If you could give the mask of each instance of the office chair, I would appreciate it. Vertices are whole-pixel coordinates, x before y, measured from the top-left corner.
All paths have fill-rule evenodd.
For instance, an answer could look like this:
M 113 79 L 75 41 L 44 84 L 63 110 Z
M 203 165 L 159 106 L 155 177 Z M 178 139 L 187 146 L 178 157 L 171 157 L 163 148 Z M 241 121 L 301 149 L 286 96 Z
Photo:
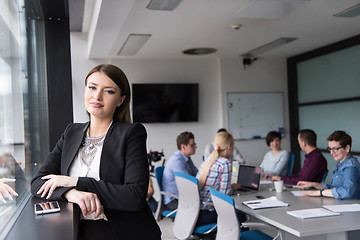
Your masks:
M 160 167 L 156 167 L 154 171 L 155 173 L 155 175 L 156 181 L 153 181 L 153 184 L 157 184 L 157 186 L 160 191 L 160 195 L 156 212 L 155 212 L 154 216 L 157 221 L 161 220 L 162 217 L 170 217 L 174 218 L 176 214 L 176 210 L 172 211 L 168 210 L 164 210 L 165 208 L 165 206 L 163 202 L 164 198 L 164 195 L 167 195 L 176 198 L 178 198 L 179 197 L 175 195 L 167 192 L 164 192 L 162 186 L 162 180 L 164 169 L 166 167 L 162 166 L 158 166 Z M 160 214 L 161 212 L 161 216 Z
M 293 168 L 295 159 L 295 155 L 294 154 L 290 152 L 290 159 L 288 167 L 287 176 L 290 176 L 292 173 Z
M 200 208 L 200 200 L 198 184 L 198 179 L 192 176 L 179 172 L 175 172 L 175 178 L 179 194 L 178 203 L 178 207 L 174 222 L 173 229 L 174 236 L 178 239 L 186 239 L 193 235 L 201 235 L 201 236 L 212 233 L 216 230 L 216 224 L 209 224 L 195 227 L 198 219 Z
M 321 183 L 324 183 L 327 177 L 329 171 L 327 168 L 326 172 L 325 172 L 323 177 Z
M 256 223 L 246 222 L 242 223 L 241 227 L 248 228 L 264 228 L 271 229 L 277 232 L 277 234 L 274 238 L 258 230 L 252 230 L 241 232 L 239 223 L 236 214 L 234 200 L 232 197 L 221 193 L 211 188 L 210 187 L 210 192 L 213 202 L 215 208 L 218 215 L 217 228 L 217 233 L 216 240 L 261 240 L 282 239 L 281 232 L 277 229 L 267 224 L 261 223 Z

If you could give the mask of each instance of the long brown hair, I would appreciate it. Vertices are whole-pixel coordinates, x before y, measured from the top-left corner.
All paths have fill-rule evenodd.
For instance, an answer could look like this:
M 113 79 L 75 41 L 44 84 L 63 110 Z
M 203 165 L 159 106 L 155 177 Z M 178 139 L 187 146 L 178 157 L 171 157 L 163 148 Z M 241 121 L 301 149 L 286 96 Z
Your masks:
M 92 74 L 96 72 L 100 72 L 104 74 L 108 77 L 120 88 L 120 92 L 121 96 L 125 96 L 125 98 L 122 104 L 118 107 L 116 109 L 113 116 L 113 119 L 117 120 L 117 121 L 129 123 L 131 122 L 130 109 L 130 103 L 131 95 L 130 86 L 127 78 L 125 74 L 122 70 L 115 66 L 110 64 L 101 64 L 97 66 L 96 66 L 92 69 L 89 72 L 85 79 L 85 85 L 86 87 L 88 77 Z
M 233 137 L 230 133 L 225 131 L 226 132 L 220 132 L 216 134 L 214 141 L 215 148 L 214 150 L 205 161 L 200 171 L 199 178 L 199 182 L 200 190 L 202 190 L 205 184 L 206 179 L 208 175 L 209 171 L 211 167 L 222 154 L 222 153 L 228 146 L 234 142 Z

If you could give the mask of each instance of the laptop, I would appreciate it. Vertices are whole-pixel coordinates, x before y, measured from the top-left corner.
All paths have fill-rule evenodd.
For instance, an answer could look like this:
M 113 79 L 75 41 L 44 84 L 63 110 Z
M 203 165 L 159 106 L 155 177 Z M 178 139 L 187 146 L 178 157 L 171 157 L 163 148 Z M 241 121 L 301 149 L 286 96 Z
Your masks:
M 237 183 L 241 185 L 243 187 L 235 192 L 240 193 L 249 193 L 256 192 L 258 191 L 260 187 L 261 169 L 259 166 L 255 166 L 247 165 L 240 164 L 239 166 Z

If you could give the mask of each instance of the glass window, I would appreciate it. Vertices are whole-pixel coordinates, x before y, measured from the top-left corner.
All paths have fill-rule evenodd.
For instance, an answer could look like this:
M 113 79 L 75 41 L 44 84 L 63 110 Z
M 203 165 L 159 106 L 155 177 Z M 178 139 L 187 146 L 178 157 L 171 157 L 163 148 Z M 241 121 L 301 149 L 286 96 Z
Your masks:
M 39 7 L 38 0 L 1 0 L 0 5 L 0 182 L 0 187 L 9 186 L 17 192 L 18 196 L 12 199 L 5 195 L 0 196 L 0 239 L 4 238 L 10 228 L 9 222 L 13 223 L 25 201 L 30 196 L 29 189 L 29 183 L 44 157 L 48 155 L 49 149 L 47 98 L 46 71 L 45 56 L 44 25 Z
M 360 101 L 353 101 L 351 102 L 344 102 L 329 104 L 314 105 L 304 106 L 299 107 L 299 128 L 302 129 L 309 128 L 315 131 L 317 135 L 317 144 L 319 148 L 324 149 L 328 147 L 326 138 L 334 131 L 337 130 L 343 130 L 347 132 L 352 138 L 353 144 L 352 150 L 355 151 L 360 152 L 360 130 L 359 126 L 360 112 Z
M 334 52 L 314 58 L 298 63 L 297 67 L 298 77 L 298 102 L 303 103 L 328 100 L 356 97 L 360 96 L 360 73 L 359 69 L 360 63 L 360 44 L 343 50 Z

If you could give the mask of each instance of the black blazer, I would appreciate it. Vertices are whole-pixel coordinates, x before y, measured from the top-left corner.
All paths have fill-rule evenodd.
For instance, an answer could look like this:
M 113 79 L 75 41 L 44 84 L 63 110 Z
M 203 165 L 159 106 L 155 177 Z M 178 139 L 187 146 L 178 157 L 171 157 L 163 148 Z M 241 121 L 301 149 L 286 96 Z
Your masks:
M 161 239 L 161 232 L 147 204 L 146 199 L 149 177 L 149 172 L 146 148 L 146 140 L 147 134 L 144 126 L 140 124 L 122 123 L 114 120 L 107 133 L 103 145 L 100 163 L 99 182 L 92 178 L 84 177 L 79 177 L 76 189 L 82 191 L 96 193 L 104 208 L 104 212 L 114 230 L 121 239 Z M 34 196 L 41 197 L 37 192 L 45 181 L 40 177 L 50 174 L 65 175 L 69 175 L 69 168 L 80 147 L 89 123 L 81 123 L 70 124 L 62 135 L 55 147 L 32 180 L 31 185 L 31 191 Z M 50 199 L 67 201 L 63 196 L 70 188 L 63 187 L 56 189 Z

